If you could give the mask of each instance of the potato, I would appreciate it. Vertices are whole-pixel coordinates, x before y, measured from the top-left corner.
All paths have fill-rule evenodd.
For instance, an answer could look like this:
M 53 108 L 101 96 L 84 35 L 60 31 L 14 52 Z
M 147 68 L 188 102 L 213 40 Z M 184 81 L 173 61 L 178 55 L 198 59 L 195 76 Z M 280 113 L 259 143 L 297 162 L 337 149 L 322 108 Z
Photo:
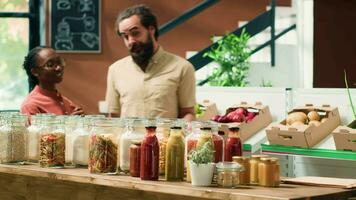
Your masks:
M 320 117 L 318 113 L 315 111 L 310 111 L 307 115 L 307 116 L 310 122 L 311 121 L 320 121 Z
M 291 126 L 293 126 L 304 125 L 304 123 L 300 121 L 296 121 L 292 123 Z
M 321 119 L 321 123 L 325 122 L 328 118 L 326 117 Z
M 287 125 L 290 125 L 297 121 L 299 121 L 303 123 L 304 125 L 307 119 L 307 115 L 305 113 L 301 112 L 294 112 L 292 113 L 291 113 L 287 116 L 286 121 Z
M 308 125 L 313 125 L 318 126 L 322 123 L 321 122 L 316 120 L 313 120 L 309 121 Z

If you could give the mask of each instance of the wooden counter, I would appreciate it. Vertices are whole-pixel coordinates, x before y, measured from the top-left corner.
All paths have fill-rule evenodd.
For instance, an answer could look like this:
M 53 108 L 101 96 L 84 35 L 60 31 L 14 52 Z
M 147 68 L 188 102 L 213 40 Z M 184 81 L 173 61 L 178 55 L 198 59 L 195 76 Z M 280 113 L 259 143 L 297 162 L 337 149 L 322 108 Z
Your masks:
M 91 199 L 96 200 L 143 199 L 147 200 L 156 199 L 167 199 L 171 200 L 180 199 L 227 199 L 231 200 L 236 199 L 248 200 L 271 199 L 308 199 L 311 197 L 317 199 L 346 199 L 349 197 L 356 197 L 356 190 L 350 190 L 334 188 L 304 186 L 283 184 L 278 188 L 269 188 L 253 186 L 246 186 L 235 189 L 226 189 L 214 187 L 193 187 L 190 183 L 180 182 L 152 181 L 142 181 L 138 178 L 126 176 L 89 174 L 87 169 L 49 169 L 41 168 L 36 165 L 8 165 L 0 164 L 0 200 L 21 199 L 32 200 L 82 200 Z

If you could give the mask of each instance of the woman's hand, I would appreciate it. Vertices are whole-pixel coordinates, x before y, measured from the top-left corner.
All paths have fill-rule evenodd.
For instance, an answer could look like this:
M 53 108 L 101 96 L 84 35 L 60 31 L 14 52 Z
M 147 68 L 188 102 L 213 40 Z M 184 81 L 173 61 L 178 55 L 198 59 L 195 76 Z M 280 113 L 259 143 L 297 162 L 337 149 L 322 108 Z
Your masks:
M 71 115 L 84 115 L 84 111 L 81 107 L 77 107 L 73 110 L 73 112 L 69 114 Z

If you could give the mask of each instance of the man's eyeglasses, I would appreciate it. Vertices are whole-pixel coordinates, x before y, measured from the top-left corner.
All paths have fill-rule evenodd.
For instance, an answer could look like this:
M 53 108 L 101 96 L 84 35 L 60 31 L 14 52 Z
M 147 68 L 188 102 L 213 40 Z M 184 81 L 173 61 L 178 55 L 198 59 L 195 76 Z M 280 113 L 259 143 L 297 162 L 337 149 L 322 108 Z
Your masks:
M 48 61 L 43 65 L 38 67 L 52 69 L 58 66 L 65 67 L 66 64 L 64 59 L 60 57 L 52 59 Z

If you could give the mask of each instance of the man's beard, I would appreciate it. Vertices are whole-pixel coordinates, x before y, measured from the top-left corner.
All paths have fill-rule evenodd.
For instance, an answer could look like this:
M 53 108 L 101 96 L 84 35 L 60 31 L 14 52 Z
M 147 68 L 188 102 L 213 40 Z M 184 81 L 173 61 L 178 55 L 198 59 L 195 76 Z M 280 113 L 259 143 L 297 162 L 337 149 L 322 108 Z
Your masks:
M 149 61 L 153 55 L 154 52 L 153 43 L 152 39 L 150 35 L 148 35 L 148 40 L 146 43 L 142 43 L 140 42 L 133 45 L 130 50 L 130 53 L 133 60 L 137 65 L 141 67 L 145 67 L 148 65 Z M 137 51 L 139 52 L 134 52 Z

